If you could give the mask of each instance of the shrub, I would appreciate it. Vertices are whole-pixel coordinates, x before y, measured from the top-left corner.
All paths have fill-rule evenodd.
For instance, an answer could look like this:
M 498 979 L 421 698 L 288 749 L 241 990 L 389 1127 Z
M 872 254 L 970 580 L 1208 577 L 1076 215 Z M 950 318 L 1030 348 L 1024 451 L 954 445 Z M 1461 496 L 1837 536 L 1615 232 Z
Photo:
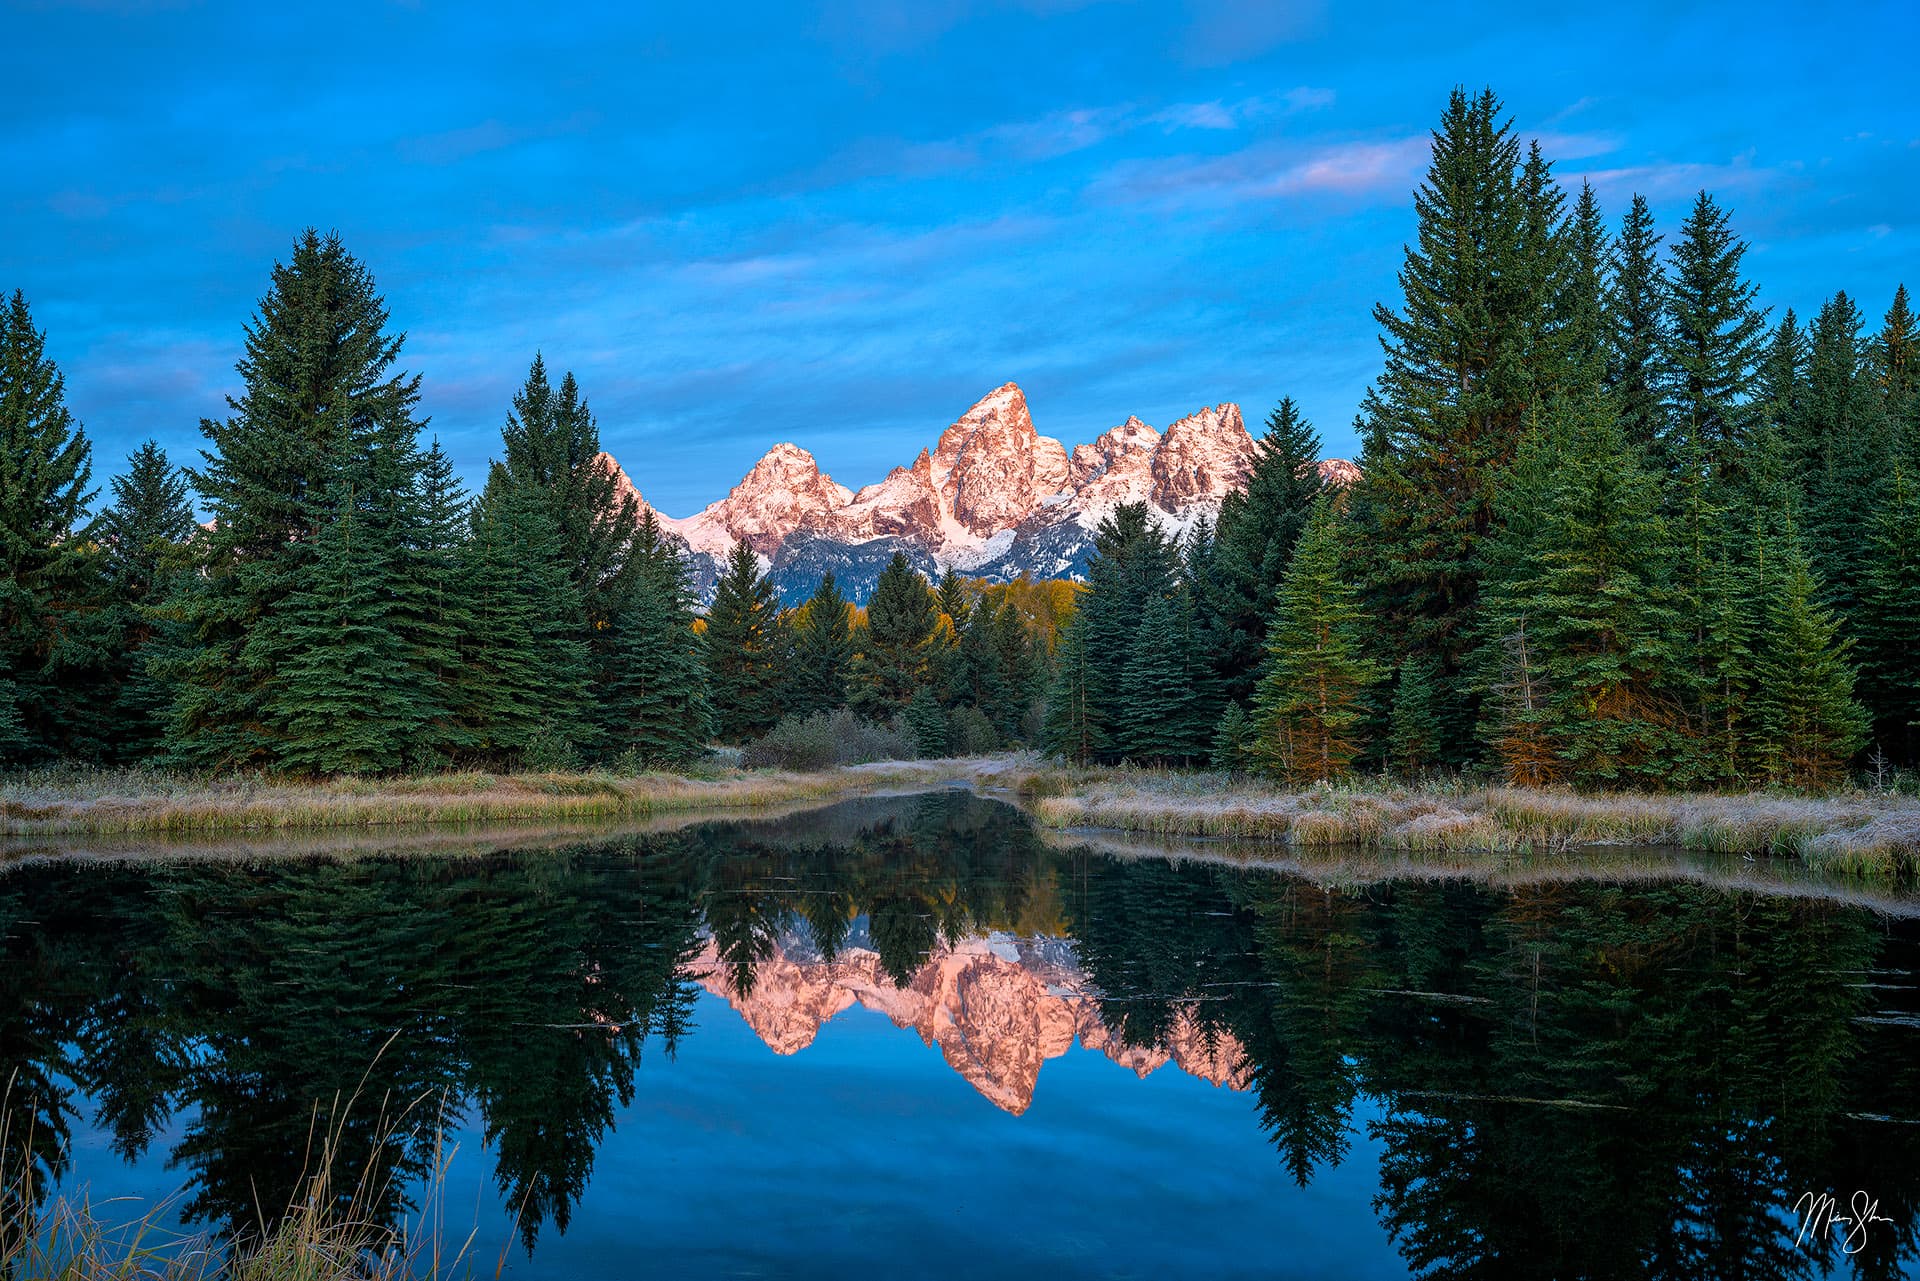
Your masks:
M 947 745 L 949 751 L 956 756 L 973 756 L 992 752 L 1000 745 L 999 737 L 990 719 L 976 707 L 962 707 L 954 710 L 949 717 Z
M 887 760 L 913 759 L 916 755 L 914 737 L 898 723 L 887 725 L 868 720 L 844 708 L 802 717 L 788 715 L 765 734 L 746 745 L 741 754 L 741 764 L 747 767 L 771 767 L 802 771 Z

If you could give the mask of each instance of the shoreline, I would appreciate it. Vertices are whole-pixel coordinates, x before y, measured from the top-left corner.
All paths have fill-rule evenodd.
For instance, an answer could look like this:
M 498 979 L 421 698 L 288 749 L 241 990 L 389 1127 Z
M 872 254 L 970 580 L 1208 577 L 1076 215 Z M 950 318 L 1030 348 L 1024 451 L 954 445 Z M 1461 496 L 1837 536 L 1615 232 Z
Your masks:
M 129 772 L 26 775 L 0 781 L 0 838 L 15 847 L 50 838 L 342 833 L 390 828 L 451 829 L 462 825 L 590 823 L 712 811 L 717 817 L 959 784 L 1019 804 L 1041 827 L 1061 832 L 1082 829 L 1182 839 L 1224 839 L 1286 849 L 1358 848 L 1477 856 L 1566 851 L 1609 845 L 1664 846 L 1715 854 L 1792 856 L 1818 870 L 1878 878 L 1912 876 L 1920 863 L 1920 797 L 1853 792 L 1817 797 L 1782 794 L 1595 794 L 1440 783 L 1408 785 L 1376 780 L 1337 787 L 1293 790 L 1222 774 L 1065 766 L 1023 755 L 850 765 L 814 773 L 734 770 L 710 776 L 462 773 L 381 780 L 344 779 L 313 783 L 249 777 L 218 779 Z

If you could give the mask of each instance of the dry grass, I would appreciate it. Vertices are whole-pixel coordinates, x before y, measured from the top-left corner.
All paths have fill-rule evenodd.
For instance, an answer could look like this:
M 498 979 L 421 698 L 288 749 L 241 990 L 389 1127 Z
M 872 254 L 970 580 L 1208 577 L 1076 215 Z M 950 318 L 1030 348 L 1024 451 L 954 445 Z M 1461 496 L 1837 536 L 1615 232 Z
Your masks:
M 473 772 L 386 779 L 343 779 L 307 782 L 259 776 L 214 777 L 139 771 L 57 770 L 0 778 L 0 835 L 92 834 L 196 835 L 205 833 L 540 821 L 559 822 L 637 818 L 671 811 L 756 809 L 941 781 L 952 774 L 935 764 L 891 763 L 886 765 L 808 773 L 727 770 L 700 777 L 666 774 L 626 776 L 598 773 L 496 775 Z
M 1920 798 L 1853 792 L 1824 797 L 1766 794 L 1583 795 L 1565 790 L 1466 787 L 1462 784 L 1401 785 L 1379 781 L 1295 791 L 1227 775 L 1162 771 L 1061 769 L 1030 758 L 974 771 L 976 780 L 1013 791 L 1048 827 L 1106 828 L 1160 835 L 1268 841 L 1306 850 L 1348 846 L 1425 852 L 1558 850 L 1601 845 L 1665 845 L 1718 853 L 1794 855 L 1812 866 L 1858 874 L 1911 875 L 1920 859 Z
M 424 1281 L 483 1275 L 472 1228 L 454 1240 L 443 1193 L 452 1156 L 431 1106 L 434 1095 L 391 1113 L 381 1107 L 368 1150 L 383 1153 L 390 1139 L 431 1137 L 434 1153 L 411 1215 L 386 1223 L 377 1209 L 397 1192 L 392 1173 L 371 1158 L 347 1186 L 334 1182 L 348 1117 L 362 1103 L 358 1091 L 323 1119 L 316 1108 L 307 1154 L 310 1173 L 281 1214 L 223 1242 L 205 1233 L 185 1234 L 165 1226 L 173 1208 L 171 1198 L 128 1220 L 124 1204 L 95 1204 L 84 1194 L 54 1198 L 23 1224 L 0 1225 L 0 1277 L 32 1281 Z M 0 1163 L 0 1170 L 15 1169 L 13 1186 L 0 1187 L 0 1207 L 35 1207 L 34 1164 L 18 1160 Z M 5 1120 L 9 1111 L 0 1099 L 0 1152 L 10 1141 Z M 498 1277 L 506 1266 L 504 1250 L 487 1274 Z

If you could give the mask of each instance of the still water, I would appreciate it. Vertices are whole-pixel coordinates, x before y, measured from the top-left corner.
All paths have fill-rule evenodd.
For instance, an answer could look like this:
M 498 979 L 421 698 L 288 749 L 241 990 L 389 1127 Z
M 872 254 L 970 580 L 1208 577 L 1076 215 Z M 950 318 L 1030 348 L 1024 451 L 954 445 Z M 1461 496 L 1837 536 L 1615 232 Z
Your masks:
M 1920 906 L 1742 868 L 1663 870 L 1657 855 L 1476 878 L 1362 860 L 1292 871 L 1250 866 L 1216 847 L 1141 851 L 1036 830 L 1017 809 L 956 791 L 676 830 L 376 851 L 17 860 L 0 871 L 0 1052 L 10 1188 L 29 1159 L 37 1198 L 79 1195 L 217 1234 L 286 1202 L 312 1161 L 315 1129 L 338 1132 L 340 1165 L 400 1172 L 374 1212 L 398 1220 L 433 1206 L 453 1239 L 474 1233 L 479 1273 L 535 1278 L 659 1276 L 1636 1277 L 1915 1276 L 1920 1263 Z M 1872 1213 L 1802 1234 L 1807 1193 L 1856 1208 Z

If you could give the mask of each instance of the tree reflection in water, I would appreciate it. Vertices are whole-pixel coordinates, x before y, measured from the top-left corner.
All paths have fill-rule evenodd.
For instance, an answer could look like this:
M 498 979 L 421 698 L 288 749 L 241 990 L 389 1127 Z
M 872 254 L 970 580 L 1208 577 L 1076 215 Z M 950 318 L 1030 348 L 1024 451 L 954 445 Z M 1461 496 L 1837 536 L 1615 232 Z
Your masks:
M 1098 1025 L 1105 1052 L 1228 1060 L 1288 1173 L 1302 1188 L 1349 1157 L 1359 1114 L 1382 1153 L 1375 1213 L 1413 1271 L 1425 1277 L 1637 1277 L 1901 1275 L 1920 1258 L 1920 1037 L 1915 1020 L 1915 924 L 1837 901 L 1687 880 L 1560 879 L 1509 887 L 1432 878 L 1339 885 L 1214 862 L 1121 857 L 1045 842 L 1016 809 L 956 793 L 845 805 L 782 822 L 717 823 L 549 849 L 453 856 L 22 864 L 0 875 L 0 1079 L 6 1090 L 6 1188 L 46 1187 L 73 1176 L 70 1138 L 90 1120 L 128 1160 L 147 1151 L 175 1115 L 185 1119 L 167 1154 L 185 1180 L 187 1220 L 230 1231 L 299 1187 L 317 1117 L 338 1116 L 340 1166 L 392 1170 L 379 1215 L 404 1214 L 409 1184 L 430 1169 L 435 1116 L 480 1118 L 503 1203 L 515 1209 L 529 1251 L 548 1226 L 564 1233 L 620 1110 L 644 1087 L 643 1062 L 693 1035 L 701 984 L 745 1005 L 770 958 L 833 969 L 871 952 L 875 983 L 904 986 L 985 932 L 1038 941 L 1004 964 L 1066 966 L 1090 995 L 1077 1034 Z M 1803 1191 L 1871 1189 L 1887 1218 L 1858 1254 L 1795 1247 L 1792 1206 Z M 27 1207 L 0 1207 L 17 1231 Z

